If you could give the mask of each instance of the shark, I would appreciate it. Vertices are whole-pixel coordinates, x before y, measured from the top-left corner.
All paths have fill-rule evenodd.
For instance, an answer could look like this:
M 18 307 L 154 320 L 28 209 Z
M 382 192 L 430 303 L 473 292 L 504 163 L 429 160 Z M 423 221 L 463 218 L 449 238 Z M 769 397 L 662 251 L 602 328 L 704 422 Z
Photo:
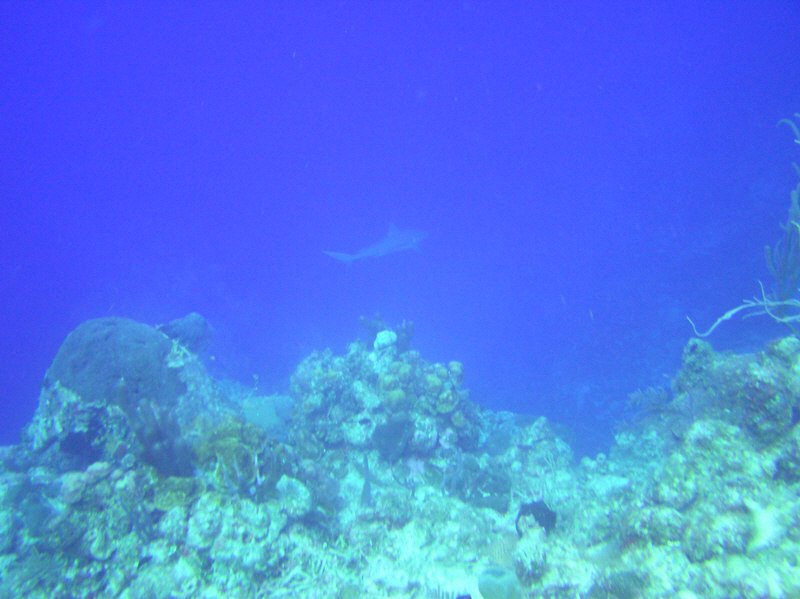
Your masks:
M 366 258 L 375 258 L 402 251 L 409 250 L 418 250 L 418 244 L 427 237 L 427 233 L 419 230 L 402 230 L 390 224 L 388 233 L 379 241 L 352 254 L 340 252 L 327 251 L 323 250 L 323 253 L 337 260 L 344 262 L 349 265 L 354 261 Z

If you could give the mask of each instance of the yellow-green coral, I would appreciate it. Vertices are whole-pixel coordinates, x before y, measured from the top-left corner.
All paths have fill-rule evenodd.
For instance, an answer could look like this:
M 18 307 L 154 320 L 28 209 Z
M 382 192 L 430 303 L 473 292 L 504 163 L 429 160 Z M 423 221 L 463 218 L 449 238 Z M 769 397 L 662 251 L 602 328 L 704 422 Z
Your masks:
M 401 363 L 397 369 L 396 374 L 401 383 L 405 385 L 411 382 L 413 378 L 414 374 L 411 364 L 405 363 Z
M 201 479 L 192 477 L 176 477 L 172 476 L 164 479 L 157 482 L 154 488 L 153 504 L 156 509 L 163 511 L 167 511 L 174 507 L 189 505 L 206 489 Z
M 454 389 L 450 388 L 439 394 L 436 404 L 436 409 L 439 414 L 447 414 L 453 411 L 458 404 L 459 399 L 458 394 Z
M 394 411 L 394 410 L 402 408 L 406 403 L 406 393 L 401 389 L 394 389 L 386 393 L 386 401 L 389 408 Z
M 455 410 L 451 415 L 451 422 L 455 428 L 459 429 L 467 425 L 468 422 L 464 414 L 461 410 Z
M 217 425 L 208 431 L 195 446 L 195 453 L 198 464 L 212 472 L 213 484 L 217 487 L 244 487 L 260 482 L 259 456 L 267 447 L 266 433 L 259 427 L 228 415 Z
M 385 373 L 381 373 L 379 377 L 379 385 L 381 390 L 385 392 L 394 390 L 399 387 L 399 380 L 397 376 L 393 374 Z
M 428 373 L 425 377 L 425 389 L 428 395 L 435 397 L 441 393 L 443 386 L 443 382 L 441 378 L 436 374 L 432 373 Z
M 450 378 L 455 385 L 459 386 L 463 381 L 464 372 L 463 368 L 463 364 L 457 361 L 451 361 L 448 365 L 448 373 Z

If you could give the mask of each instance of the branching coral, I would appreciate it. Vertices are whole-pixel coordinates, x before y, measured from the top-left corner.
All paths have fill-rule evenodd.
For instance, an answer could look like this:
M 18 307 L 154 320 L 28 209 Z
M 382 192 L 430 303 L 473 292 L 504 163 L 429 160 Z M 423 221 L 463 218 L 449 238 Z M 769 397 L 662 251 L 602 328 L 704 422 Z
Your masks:
M 785 235 L 772 246 L 765 246 L 766 264 L 775 281 L 775 292 L 768 295 L 760 281 L 761 295 L 748 300 L 744 300 L 742 304 L 728 311 L 715 321 L 713 325 L 703 333 L 699 332 L 694 322 L 687 316 L 695 334 L 699 337 L 705 337 L 711 334 L 721 323 L 730 319 L 738 314 L 742 314 L 745 318 L 750 316 L 767 315 L 776 321 L 789 327 L 796 336 L 798 331 L 796 323 L 800 322 L 800 300 L 796 296 L 800 279 L 800 184 L 791 192 L 787 223 L 781 225 Z M 800 144 L 800 128 L 795 120 L 800 122 L 800 113 L 794 113 L 794 119 L 781 119 L 778 124 L 786 124 L 794 134 L 796 143 Z M 800 167 L 793 162 L 795 170 L 800 177 Z

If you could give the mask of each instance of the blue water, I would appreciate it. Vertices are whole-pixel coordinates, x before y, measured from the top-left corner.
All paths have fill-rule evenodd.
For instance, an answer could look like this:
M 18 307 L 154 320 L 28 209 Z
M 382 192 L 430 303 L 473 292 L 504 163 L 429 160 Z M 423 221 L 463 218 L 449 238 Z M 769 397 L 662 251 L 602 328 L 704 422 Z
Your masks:
M 590 453 L 605 448 L 630 391 L 670 382 L 690 333 L 688 314 L 702 327 L 757 290 L 757 279 L 769 281 L 762 248 L 780 237 L 800 150 L 779 120 L 800 111 L 800 4 L 790 1 L 751 3 L 632 2 L 627 6 L 606 3 L 380 2 L 209 3 L 1 3 L 0 16 L 0 443 L 13 443 L 34 412 L 43 375 L 65 335 L 86 318 L 119 314 L 155 325 L 197 310 L 213 324 L 216 337 L 207 359 L 216 376 L 254 382 L 264 391 L 285 391 L 295 364 L 316 348 L 344 352 L 349 341 L 367 337 L 357 319 L 379 312 L 388 323 L 415 322 L 414 346 L 430 361 L 462 360 L 472 399 L 488 407 L 546 416 L 573 429 L 576 451 Z M 344 265 L 321 250 L 353 252 L 384 237 L 390 225 L 429 233 L 416 250 Z M 766 320 L 728 323 L 710 339 L 717 347 L 754 348 L 784 331 Z

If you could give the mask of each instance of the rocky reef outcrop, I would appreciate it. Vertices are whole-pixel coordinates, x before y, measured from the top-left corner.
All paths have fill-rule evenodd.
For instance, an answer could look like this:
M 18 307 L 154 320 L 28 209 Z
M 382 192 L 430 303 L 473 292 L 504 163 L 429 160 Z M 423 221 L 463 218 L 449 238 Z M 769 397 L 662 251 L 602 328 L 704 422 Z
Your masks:
M 461 362 L 430 363 L 408 346 L 408 330 L 380 329 L 339 356 L 329 350 L 313 353 L 295 369 L 288 395 L 264 395 L 256 388 L 211 378 L 198 355 L 207 344 L 210 327 L 197 315 L 158 328 L 116 317 L 87 321 L 69 335 L 46 373 L 37 412 L 18 446 L 0 448 L 0 596 L 169 597 L 482 597 L 788 597 L 800 595 L 797 526 L 800 521 L 800 428 L 797 423 L 800 376 L 800 341 L 787 337 L 752 355 L 717 353 L 705 342 L 691 341 L 684 352 L 684 365 L 669 388 L 638 391 L 631 396 L 631 418 L 621 425 L 610 451 L 576 463 L 568 444 L 546 419 L 486 411 L 470 399 Z

